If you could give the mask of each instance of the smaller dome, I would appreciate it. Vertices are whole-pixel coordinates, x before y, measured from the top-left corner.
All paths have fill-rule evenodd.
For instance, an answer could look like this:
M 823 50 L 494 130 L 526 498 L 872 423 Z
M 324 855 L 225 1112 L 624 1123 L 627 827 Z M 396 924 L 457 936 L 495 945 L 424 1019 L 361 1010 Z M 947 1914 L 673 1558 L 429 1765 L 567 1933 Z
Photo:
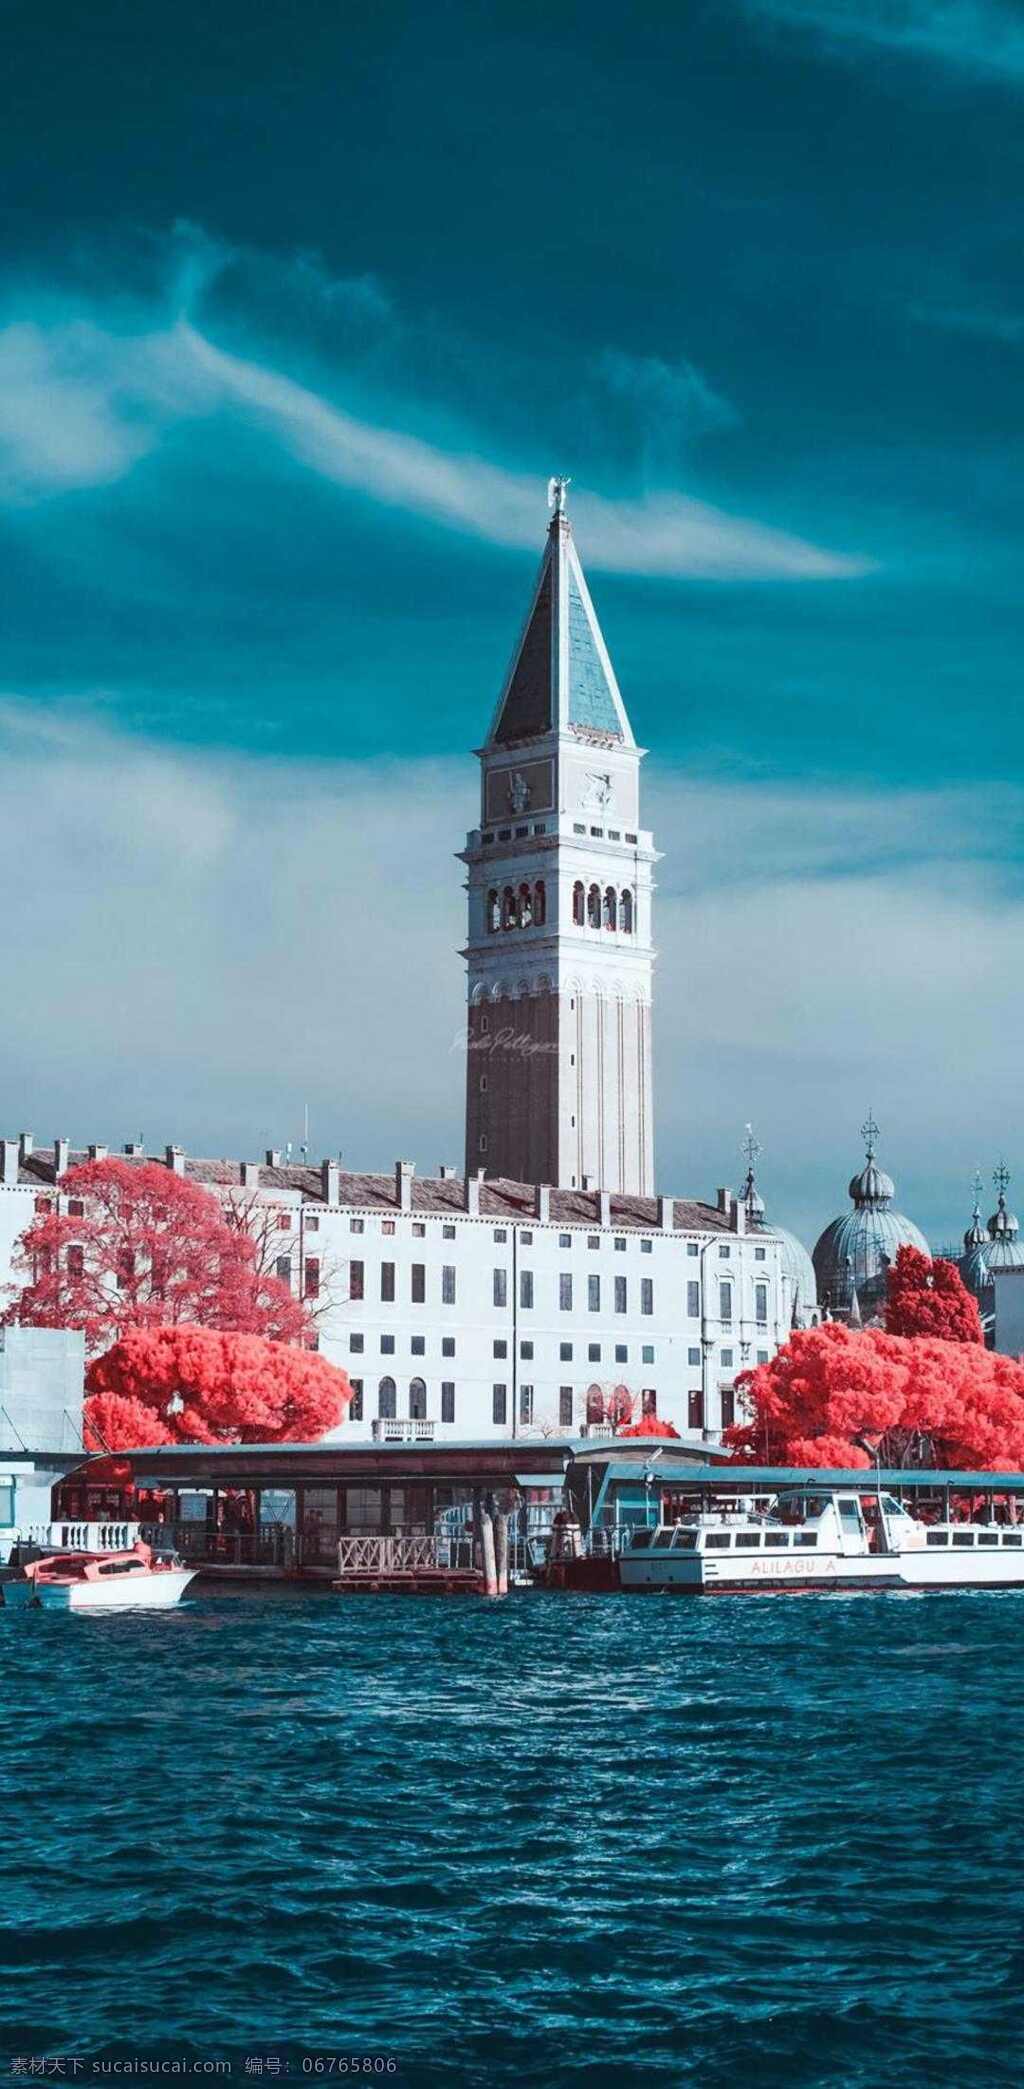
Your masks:
M 745 1208 L 748 1228 L 776 1239 L 780 1245 L 780 1269 L 788 1288 L 787 1305 L 794 1324 L 804 1324 L 805 1316 L 816 1314 L 818 1304 L 814 1268 L 810 1255 L 798 1238 L 787 1230 L 768 1222 L 765 1203 L 756 1186 L 754 1163 L 761 1150 L 749 1125 L 743 1148 L 748 1164 L 746 1179 L 738 1195 Z
M 985 1253 L 988 1269 L 1024 1267 L 1024 1245 L 1019 1240 L 1019 1225 L 1016 1215 L 1007 1208 L 1006 1191 L 1011 1178 L 1005 1163 L 1001 1162 L 994 1172 L 993 1180 L 997 1189 L 997 1208 L 988 1221 L 988 1245 Z

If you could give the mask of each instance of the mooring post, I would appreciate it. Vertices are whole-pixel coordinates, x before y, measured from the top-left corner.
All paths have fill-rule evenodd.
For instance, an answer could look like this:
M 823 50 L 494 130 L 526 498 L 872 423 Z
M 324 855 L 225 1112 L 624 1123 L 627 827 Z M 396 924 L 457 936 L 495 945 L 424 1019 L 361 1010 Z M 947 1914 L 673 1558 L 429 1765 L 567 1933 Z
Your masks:
M 495 1559 L 495 1530 L 492 1512 L 493 1497 L 487 1496 L 482 1503 L 480 1519 L 482 1560 L 484 1581 L 484 1593 L 489 1596 L 494 1596 L 497 1592 L 497 1583 Z
M 499 1503 L 495 1508 L 493 1520 L 494 1534 L 496 1581 L 496 1591 L 499 1596 L 507 1596 L 509 1588 L 508 1533 L 508 1515 L 506 1507 Z

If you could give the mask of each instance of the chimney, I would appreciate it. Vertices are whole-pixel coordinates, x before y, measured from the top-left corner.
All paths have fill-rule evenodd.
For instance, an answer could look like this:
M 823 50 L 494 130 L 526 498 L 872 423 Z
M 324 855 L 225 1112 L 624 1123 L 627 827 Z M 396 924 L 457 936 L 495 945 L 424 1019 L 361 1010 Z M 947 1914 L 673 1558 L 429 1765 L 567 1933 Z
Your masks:
M 456 1179 L 457 1171 L 453 1166 L 446 1164 L 440 1164 L 438 1172 L 439 1178 L 444 1181 Z
M 0 1145 L 0 1182 L 6 1185 L 17 1184 L 20 1158 L 18 1141 L 4 1140 Z
M 412 1210 L 412 1184 L 415 1171 L 415 1163 L 400 1160 L 395 1163 L 395 1200 L 399 1208 L 404 1211 Z
M 480 1192 L 485 1176 L 485 1170 L 478 1170 L 475 1174 L 466 1176 L 464 1183 L 464 1209 L 468 1215 L 478 1216 L 480 1211 Z
M 324 1202 L 329 1205 L 337 1205 L 340 1194 L 340 1164 L 338 1160 L 324 1159 L 321 1163 L 321 1193 Z
M 265 1149 L 265 1163 L 268 1167 L 279 1168 L 281 1164 L 281 1154 L 279 1149 Z
M 185 1152 L 179 1145 L 169 1144 L 165 1146 L 165 1163 L 168 1169 L 178 1176 L 185 1176 Z
M 538 1183 L 534 1188 L 534 1210 L 533 1214 L 536 1219 L 546 1222 L 550 1220 L 550 1186 Z
M 145 1147 L 143 1141 L 130 1141 L 124 1143 L 122 1151 L 126 1157 L 135 1158 L 145 1157 Z
M 91 1143 L 88 1147 L 88 1156 L 91 1161 L 101 1161 L 106 1159 L 108 1155 L 108 1147 L 103 1144 Z
M 19 1150 L 21 1161 L 25 1160 L 32 1154 L 34 1143 L 33 1135 L 27 1131 L 22 1131 L 19 1136 Z
M 241 1185 L 243 1189 L 258 1190 L 260 1186 L 260 1164 L 253 1162 L 243 1161 L 240 1166 Z
M 659 1196 L 657 1200 L 657 1224 L 663 1230 L 672 1230 L 674 1226 L 674 1199 L 664 1196 Z
M 600 1190 L 598 1198 L 599 1225 L 606 1230 L 611 1224 L 611 1193 L 606 1190 Z
M 739 1235 L 745 1235 L 747 1230 L 747 1215 L 745 1203 L 739 1198 L 734 1198 L 732 1205 L 730 1220 L 732 1230 Z
M 730 1215 L 733 1203 L 733 1194 L 728 1188 L 720 1187 L 716 1191 L 717 1207 L 718 1212 L 728 1218 Z
M 70 1151 L 70 1142 L 66 1139 L 54 1139 L 54 1177 L 56 1181 L 66 1172 L 69 1163 Z
M 581 1175 L 581 1189 L 585 1192 L 591 1192 L 594 1186 L 592 1177 L 588 1174 Z

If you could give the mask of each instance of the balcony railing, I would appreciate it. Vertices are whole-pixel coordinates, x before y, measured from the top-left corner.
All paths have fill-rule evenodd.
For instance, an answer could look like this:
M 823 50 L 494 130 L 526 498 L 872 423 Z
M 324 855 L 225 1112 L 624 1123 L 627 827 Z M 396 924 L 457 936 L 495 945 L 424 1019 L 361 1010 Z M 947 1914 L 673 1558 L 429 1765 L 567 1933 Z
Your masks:
M 339 1576 L 361 1574 L 381 1576 L 412 1574 L 426 1570 L 446 1571 L 467 1570 L 473 1567 L 473 1544 L 470 1538 L 450 1538 L 433 1535 L 368 1534 L 361 1536 L 344 1536 L 338 1540 L 337 1559 Z
M 429 1443 L 434 1441 L 436 1424 L 429 1420 L 376 1419 L 372 1423 L 372 1441 L 377 1442 L 392 1442 L 399 1443 L 422 1442 Z

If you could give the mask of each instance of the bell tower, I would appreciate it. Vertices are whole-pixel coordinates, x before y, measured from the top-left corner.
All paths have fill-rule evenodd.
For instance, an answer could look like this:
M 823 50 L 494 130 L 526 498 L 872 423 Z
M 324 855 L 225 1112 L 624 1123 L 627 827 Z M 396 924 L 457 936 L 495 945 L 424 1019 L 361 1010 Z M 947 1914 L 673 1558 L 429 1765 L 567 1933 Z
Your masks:
M 643 752 L 635 742 L 578 556 L 566 510 L 567 480 L 551 480 L 552 517 L 530 608 L 484 745 L 481 749 L 481 825 L 469 834 L 461 858 L 468 870 L 466 1170 L 537 1183 L 650 1195 L 654 1189 L 651 1033 L 653 842 L 639 822 L 639 771 Z

